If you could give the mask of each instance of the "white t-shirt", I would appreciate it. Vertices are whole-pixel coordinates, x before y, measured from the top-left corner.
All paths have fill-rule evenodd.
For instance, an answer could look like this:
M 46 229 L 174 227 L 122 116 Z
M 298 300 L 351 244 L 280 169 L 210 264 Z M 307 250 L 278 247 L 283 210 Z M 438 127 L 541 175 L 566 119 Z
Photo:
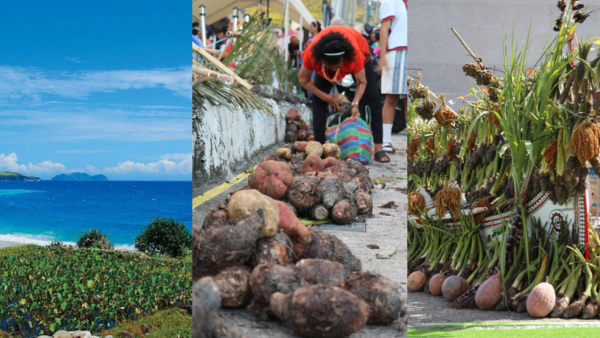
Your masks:
M 379 19 L 383 22 L 388 20 L 392 20 L 388 41 L 388 46 L 387 50 L 389 51 L 401 49 L 407 49 L 407 0 L 382 0 L 379 12 Z

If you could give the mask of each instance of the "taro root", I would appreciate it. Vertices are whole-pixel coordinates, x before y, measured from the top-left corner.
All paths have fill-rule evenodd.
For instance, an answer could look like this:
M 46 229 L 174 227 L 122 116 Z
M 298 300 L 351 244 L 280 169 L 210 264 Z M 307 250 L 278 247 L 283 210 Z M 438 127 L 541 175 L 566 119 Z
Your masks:
M 284 140 L 287 143 L 292 143 L 296 142 L 299 138 L 299 135 L 302 131 L 298 133 L 292 132 L 286 132 L 286 134 Z
M 205 218 L 201 228 L 200 227 L 200 232 L 205 231 L 212 227 L 218 227 L 224 225 L 228 225 L 230 224 L 227 210 L 227 206 L 220 205 L 219 206 L 211 208 L 209 214 Z
M 429 282 L 429 290 L 431 294 L 435 296 L 439 296 L 442 295 L 442 287 L 443 283 L 446 279 L 445 275 L 441 273 L 439 273 L 431 277 L 431 278 Z
M 423 290 L 427 278 L 426 276 L 423 272 L 419 271 L 415 271 L 410 274 L 407 281 L 407 285 L 410 290 L 414 292 L 421 291 Z
M 293 145 L 294 149 L 298 152 L 305 152 L 305 149 L 307 145 L 307 142 L 305 141 L 295 141 Z
M 369 306 L 369 313 L 368 324 L 389 324 L 401 317 L 403 308 L 406 302 L 406 296 L 405 292 L 399 284 L 381 275 L 368 272 L 361 272 L 351 276 L 346 280 L 344 288 L 357 296 L 366 302 Z
M 250 271 L 245 267 L 233 267 L 220 272 L 215 278 L 216 282 L 218 283 L 221 297 L 221 306 L 227 308 L 238 308 L 246 306 L 250 302 L 251 296 L 249 285 L 250 275 Z
M 373 207 L 372 199 L 371 199 L 370 195 L 365 192 L 366 191 L 359 190 L 355 192 L 355 202 L 358 210 L 358 214 L 367 214 L 372 211 Z
M 299 127 L 300 130 L 308 130 L 309 128 L 308 124 L 305 122 L 303 122 Z
M 264 226 L 259 238 L 273 236 L 277 231 L 279 223 L 279 210 L 278 206 L 273 199 L 268 196 L 262 194 L 258 191 L 253 189 L 241 191 L 233 195 L 228 205 L 228 210 L 229 216 L 232 222 L 235 222 L 255 212 L 260 209 L 263 209 L 264 213 Z
M 269 161 L 260 163 L 248 178 L 248 183 L 252 189 L 258 190 L 259 192 L 277 200 L 281 200 L 285 195 L 293 180 L 290 166 L 285 163 L 273 161 Z M 284 150 L 289 152 L 289 148 Z
M 328 157 L 332 157 L 338 159 L 339 159 L 341 155 L 341 151 L 337 144 L 333 143 L 327 143 L 322 145 L 322 151 L 323 149 L 322 157 L 326 158 Z
M 351 181 L 346 181 L 342 183 L 344 183 L 344 186 L 345 190 L 350 191 L 348 192 L 354 193 L 357 189 L 356 185 Z
M 230 267 L 245 265 L 253 250 L 256 240 L 258 239 L 265 222 L 264 212 L 262 208 L 252 214 L 243 218 L 234 225 L 226 225 L 219 227 L 212 227 L 200 235 L 196 240 L 193 255 L 193 274 L 194 280 L 207 276 L 213 276 L 217 274 L 221 271 Z
M 259 265 L 270 263 L 282 265 L 292 264 L 293 260 L 293 244 L 291 238 L 281 230 L 279 230 L 276 235 L 264 238 L 258 240 L 249 261 L 249 265 L 254 268 Z
M 468 283 L 464 278 L 457 276 L 450 276 L 443 282 L 442 287 L 442 293 L 445 299 L 449 301 L 454 301 L 466 291 L 468 287 Z
M 293 178 L 293 182 L 288 190 L 288 201 L 301 212 L 307 212 L 321 200 L 321 193 L 318 187 L 319 185 L 320 179 L 316 177 L 297 176 Z
M 301 286 L 300 281 L 294 268 L 269 263 L 259 265 L 253 270 L 250 279 L 250 288 L 252 292 L 253 300 L 252 304 L 249 306 L 252 308 L 262 308 L 268 305 L 270 296 L 276 292 L 279 292 L 285 294 L 290 293 Z
M 532 317 L 541 318 L 547 316 L 552 310 L 555 304 L 556 300 L 555 292 L 554 288 L 551 284 L 543 282 L 535 286 L 528 296 L 526 304 L 527 311 Z
M 283 147 L 276 150 L 276 155 L 287 160 L 290 160 L 292 155 L 292 154 L 291 150 L 287 147 Z
M 320 157 L 314 154 L 312 154 L 307 156 L 303 163 L 301 174 L 305 174 L 309 172 L 316 172 L 321 171 L 323 167 L 323 163 Z
M 322 156 L 323 152 L 323 146 L 321 143 L 314 141 L 308 141 L 305 149 L 305 153 L 309 156 L 315 154 L 316 155 L 320 158 Z
M 319 204 L 321 205 L 317 205 L 312 208 L 309 214 L 311 219 L 313 219 L 319 221 L 327 220 L 329 217 L 329 209 L 325 207 L 326 206 Z
M 331 338 L 346 337 L 358 331 L 366 324 L 369 314 L 368 305 L 357 296 L 341 288 L 323 285 L 306 285 L 289 294 L 275 293 L 270 300 L 270 310 L 288 326 L 304 336 L 318 338 Z
M 338 177 L 334 176 L 327 176 L 323 178 L 319 184 L 319 188 L 321 193 L 322 201 L 323 205 L 328 209 L 331 209 L 338 201 L 342 199 L 344 191 L 344 186 L 342 181 Z
M 346 199 L 342 199 L 336 203 L 332 209 L 332 217 L 334 221 L 338 224 L 349 224 L 353 222 L 357 215 L 358 210 L 356 205 L 353 201 Z
M 296 133 L 298 142 L 299 141 L 307 141 L 308 137 L 308 132 L 305 130 L 301 130 Z M 296 141 L 295 139 L 294 141 Z
M 346 266 L 340 263 L 323 259 L 301 259 L 296 265 L 297 272 L 303 283 L 328 285 L 335 286 L 341 286 L 347 277 L 351 275 L 350 269 Z
M 212 338 L 216 337 L 227 338 L 245 338 L 246 335 L 236 329 L 230 329 L 223 324 L 217 310 L 221 307 L 221 298 L 217 282 L 211 277 L 205 277 L 194 283 L 193 288 L 193 336 L 196 338 Z
M 495 307 L 502 297 L 502 288 L 503 290 L 501 279 L 499 275 L 494 275 L 483 282 L 477 291 L 475 298 L 477 305 L 483 310 L 487 310 L 492 309 Z
M 328 167 L 323 170 L 321 175 L 326 176 L 334 175 L 344 181 L 349 181 L 353 179 L 356 175 L 356 170 L 342 166 L 340 162 L 338 162 L 338 164 L 331 167 Z
M 291 107 L 286 115 L 285 118 L 287 120 L 299 121 L 301 118 L 300 114 L 297 108 L 293 107 L 292 109 Z
M 290 132 L 295 133 L 298 131 L 298 126 L 294 125 L 296 124 L 291 123 L 286 125 L 286 132 Z
M 278 228 L 282 230 L 289 236 L 293 238 L 298 238 L 302 241 L 306 243 L 310 243 L 311 239 L 311 235 L 309 230 L 306 227 L 286 205 L 286 204 L 280 201 L 275 201 L 279 209 L 279 221 Z
M 308 133 L 308 137 L 305 139 L 308 141 L 314 141 L 315 139 L 314 134 Z
M 302 163 L 306 157 L 307 156 L 303 153 L 298 153 L 291 155 L 290 160 L 289 160 L 291 164 L 295 164 Z M 293 174 L 293 170 L 292 170 L 292 174 Z M 291 170 L 292 169 L 291 167 L 290 165 Z
M 332 261 L 342 263 L 353 271 L 360 271 L 362 266 L 360 259 L 354 256 L 350 250 L 340 239 L 335 236 L 319 230 L 309 230 L 312 235 L 312 241 L 308 244 L 294 240 L 294 251 L 297 259 L 316 258 L 326 259 Z
M 323 160 L 323 164 L 325 168 L 336 166 L 338 164 L 338 160 L 336 158 L 332 157 L 327 157 Z

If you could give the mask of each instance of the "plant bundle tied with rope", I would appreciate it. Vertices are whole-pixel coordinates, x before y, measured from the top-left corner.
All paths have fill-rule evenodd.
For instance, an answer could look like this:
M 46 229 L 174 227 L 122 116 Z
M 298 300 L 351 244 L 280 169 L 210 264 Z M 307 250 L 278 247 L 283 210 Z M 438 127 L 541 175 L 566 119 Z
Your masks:
M 430 100 L 429 95 L 426 95 L 421 104 L 421 105 L 417 106 L 415 112 L 425 120 L 427 121 L 432 119 L 434 115 L 434 110 L 436 105 L 434 101 Z M 426 91 L 429 92 L 428 87 L 424 87 L 428 90 Z
M 420 135 L 417 134 L 410 142 L 408 146 L 407 153 L 409 159 L 411 160 L 415 158 L 417 154 L 419 145 Z
M 600 126 L 590 121 L 586 121 L 577 125 L 573 131 L 573 135 L 569 143 L 569 148 L 577 157 L 582 163 L 597 157 L 600 151 L 599 141 L 600 137 Z
M 446 105 L 444 93 L 439 96 L 442 106 L 436 112 L 434 116 L 437 122 L 442 126 L 446 128 L 451 127 L 453 120 L 457 120 L 458 116 L 455 112 Z
M 480 66 L 474 63 L 468 62 L 463 67 L 463 71 L 467 77 L 468 76 L 469 76 L 475 79 L 477 79 L 481 70 Z
M 433 154 L 434 152 L 434 137 L 431 137 L 431 138 L 427 140 L 425 144 L 427 152 L 429 152 L 429 154 Z
M 446 187 L 437 193 L 434 203 L 435 203 L 436 213 L 438 219 L 442 220 L 447 211 L 449 212 L 453 220 L 457 221 L 460 215 L 461 201 L 461 190 L 457 187 Z
M 425 198 L 421 193 L 415 191 L 408 194 L 408 210 L 409 214 L 416 216 L 419 216 L 424 212 L 425 208 Z
M 549 169 L 549 170 L 553 170 L 556 164 L 557 160 L 557 140 L 551 140 L 548 145 L 544 150 L 543 156 Z
M 454 138 L 450 138 L 447 143 L 446 154 L 449 161 L 453 161 L 457 159 L 457 155 L 454 150 L 454 149 L 456 145 L 456 141 Z
M 409 93 L 412 99 L 413 100 L 424 99 L 428 96 L 429 92 L 428 87 L 422 87 L 420 83 L 422 74 L 419 72 L 417 80 L 414 87 L 409 88 Z

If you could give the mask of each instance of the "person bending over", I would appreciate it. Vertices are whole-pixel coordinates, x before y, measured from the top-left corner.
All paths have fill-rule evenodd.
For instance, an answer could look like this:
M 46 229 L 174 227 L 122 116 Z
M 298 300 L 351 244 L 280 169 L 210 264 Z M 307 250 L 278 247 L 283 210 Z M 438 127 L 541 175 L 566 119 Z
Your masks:
M 340 101 L 330 94 L 331 88 L 347 75 L 351 74 L 357 86 L 354 101 L 351 108 L 352 117 L 362 116 L 364 120 L 365 106 L 369 105 L 371 113 L 371 127 L 375 144 L 374 159 L 380 162 L 390 162 L 389 158 L 382 148 L 383 140 L 381 106 L 374 70 L 370 58 L 368 44 L 359 32 L 348 26 L 332 26 L 322 30 L 311 44 L 302 54 L 303 63 L 299 75 L 299 82 L 306 90 L 312 93 L 313 109 L 313 122 L 316 141 L 323 143 L 327 140 L 325 135 L 327 104 L 331 106 L 334 111 L 339 111 Z M 311 72 L 316 71 L 314 82 L 311 82 Z

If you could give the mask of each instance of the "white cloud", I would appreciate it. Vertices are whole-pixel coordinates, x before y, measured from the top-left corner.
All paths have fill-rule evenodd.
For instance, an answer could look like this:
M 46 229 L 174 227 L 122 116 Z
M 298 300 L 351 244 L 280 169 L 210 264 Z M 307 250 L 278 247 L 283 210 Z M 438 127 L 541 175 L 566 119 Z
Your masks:
M 42 174 L 54 174 L 68 172 L 85 172 L 89 174 L 97 174 L 101 173 L 108 174 L 124 175 L 129 174 L 165 174 L 169 175 L 192 174 L 192 153 L 185 153 L 167 154 L 161 155 L 159 161 L 143 163 L 142 162 L 126 161 L 119 163 L 114 167 L 99 168 L 88 164 L 83 167 L 68 169 L 62 164 L 49 161 L 45 161 L 35 164 L 31 163 L 25 164 L 19 164 L 17 156 L 14 152 L 8 155 L 0 154 L 0 171 L 12 171 L 27 174 L 37 175 Z
M 49 161 L 44 161 L 37 164 L 34 164 L 31 162 L 27 164 L 19 164 L 17 155 L 14 153 L 6 155 L 4 154 L 0 154 L 0 170 L 7 171 L 11 171 L 18 172 L 22 174 L 48 174 L 65 171 L 65 166 L 61 163 L 56 163 Z
M 105 168 L 102 172 L 119 174 L 134 173 L 161 174 L 192 174 L 192 153 L 187 154 L 163 154 L 157 162 L 153 162 L 145 163 L 129 161 L 122 162 L 113 167 Z
M 67 98 L 85 98 L 95 92 L 114 92 L 120 90 L 154 88 L 161 87 L 174 92 L 179 95 L 191 98 L 191 71 L 189 67 L 143 70 L 82 71 L 75 72 L 53 71 L 44 71 L 34 67 L 20 67 L 0 66 L 0 98 L 9 99 L 19 99 L 28 98 L 38 101 L 45 95 L 56 95 Z

